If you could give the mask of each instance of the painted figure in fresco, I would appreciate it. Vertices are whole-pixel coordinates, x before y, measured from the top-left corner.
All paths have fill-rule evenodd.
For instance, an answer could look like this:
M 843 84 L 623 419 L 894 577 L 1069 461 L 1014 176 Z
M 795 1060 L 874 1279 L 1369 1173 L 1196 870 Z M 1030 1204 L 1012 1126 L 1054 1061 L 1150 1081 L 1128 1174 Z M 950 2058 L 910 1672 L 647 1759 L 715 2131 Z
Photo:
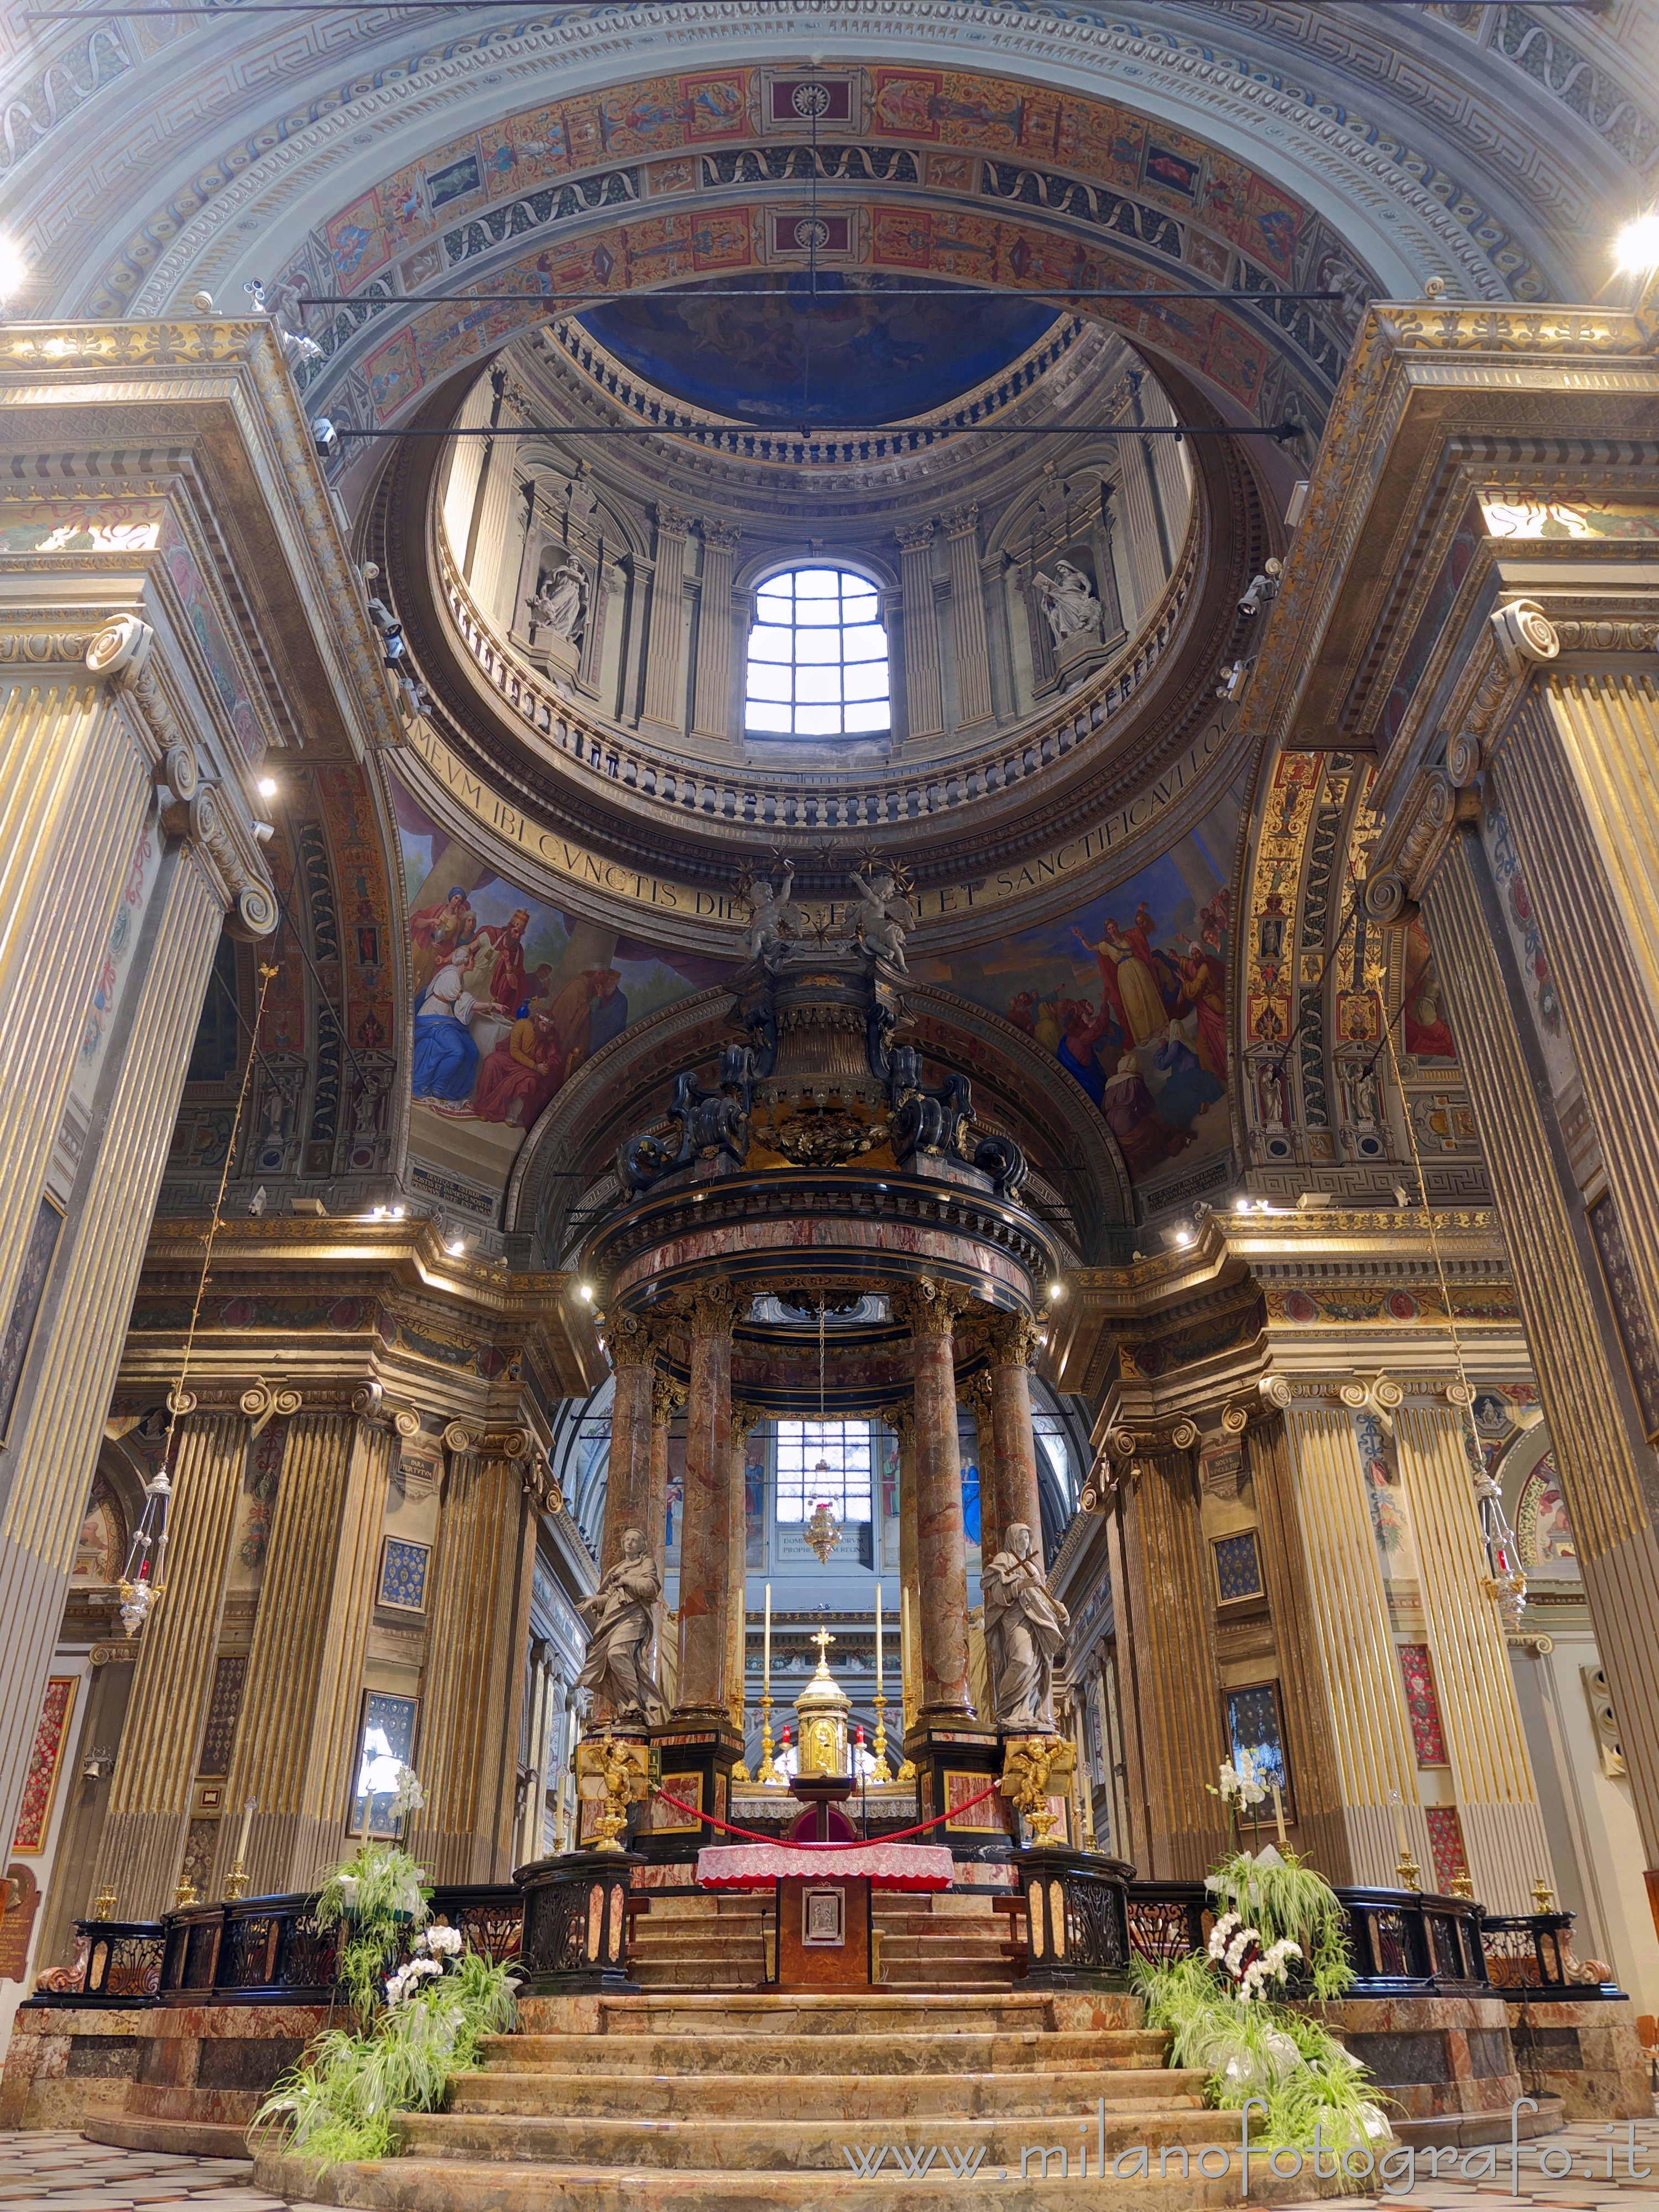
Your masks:
M 1225 1079 L 1228 1047 L 1224 994 L 1224 967 L 1219 957 L 1190 936 L 1186 940 L 1188 949 L 1179 963 L 1180 992 L 1176 1005 L 1181 1011 L 1193 1010 L 1197 1018 L 1199 1057 L 1209 1073 Z
M 1376 1539 L 1383 1553 L 1390 1557 L 1402 1550 L 1408 1528 L 1397 1495 L 1390 1481 L 1389 1470 L 1383 1460 L 1371 1455 L 1366 1462 L 1367 1497 Z
M 1054 1731 L 1053 1691 L 1056 1663 L 1063 1658 L 1069 1621 L 1067 1609 L 1049 1593 L 1030 1527 L 1014 1522 L 1005 1530 L 1005 1548 L 981 1571 L 987 1654 L 997 1719 L 1005 1727 L 1045 1732 Z
M 1112 916 L 1104 921 L 1102 940 L 1092 944 L 1074 928 L 1079 942 L 1097 958 L 1103 988 L 1130 1040 L 1136 1044 L 1150 1042 L 1162 1034 L 1168 1018 L 1156 969 Z
M 412 1096 L 457 1103 L 469 1097 L 481 1055 L 466 1024 L 479 1004 L 469 986 L 468 978 L 475 955 L 470 947 L 439 969 L 417 1007 L 415 1018 L 411 1084 Z
M 1121 1057 L 1116 1073 L 1106 1082 L 1101 1103 L 1106 1118 L 1116 1138 L 1132 1179 L 1140 1179 L 1159 1163 L 1192 1141 L 1189 1130 L 1172 1128 L 1161 1116 L 1141 1072 L 1139 1053 L 1130 1049 Z
M 477 931 L 477 944 L 489 947 L 495 956 L 489 970 L 489 1000 L 505 1014 L 531 994 L 532 979 L 526 970 L 522 945 L 531 920 L 527 908 L 515 908 L 506 926 L 486 925 Z
M 627 1000 L 620 989 L 620 971 L 608 968 L 583 970 L 555 996 L 549 1010 L 554 1023 L 567 1079 L 579 1064 L 627 1025 Z
M 1052 577 L 1039 570 L 1033 575 L 1032 585 L 1037 592 L 1056 645 L 1062 644 L 1072 636 L 1090 632 L 1100 634 L 1103 611 L 1088 577 L 1069 561 L 1058 562 Z
M 1420 921 L 1413 921 L 1407 933 L 1402 989 L 1403 1025 L 1407 1050 L 1413 1054 L 1455 1059 L 1456 1048 L 1453 1034 L 1441 1014 L 1439 982 L 1431 942 Z
M 440 967 L 471 939 L 477 925 L 465 890 L 454 885 L 442 903 L 412 912 L 410 923 L 413 955 L 413 985 L 417 993 L 426 990 Z
M 532 1015 L 527 1000 L 520 1004 L 511 1032 L 483 1062 L 472 1102 L 478 1118 L 528 1129 L 557 1091 L 563 1073 L 562 1060 L 550 1014 L 542 1010 Z
M 1186 1042 L 1176 1021 L 1170 1021 L 1165 1036 L 1153 1053 L 1154 1066 L 1168 1074 L 1157 1102 L 1160 1116 L 1173 1127 L 1184 1127 L 1224 1092 L 1224 1084 L 1203 1066 L 1199 1055 Z
M 586 585 L 581 570 L 568 562 L 538 581 L 537 591 L 526 603 L 536 628 L 547 629 L 561 639 L 574 642 L 581 634 L 585 616 Z
M 594 1704 L 605 1703 L 618 1720 L 659 1721 L 665 1716 L 662 1698 L 649 1669 L 648 1655 L 653 1625 L 653 1610 L 662 1588 L 659 1569 L 638 1529 L 627 1529 L 622 1539 L 622 1558 L 604 1578 L 593 1596 L 579 1602 L 578 1610 L 590 1620 L 590 1640 L 585 1662 L 575 1684 L 577 1691 L 588 1692 L 590 1712 Z

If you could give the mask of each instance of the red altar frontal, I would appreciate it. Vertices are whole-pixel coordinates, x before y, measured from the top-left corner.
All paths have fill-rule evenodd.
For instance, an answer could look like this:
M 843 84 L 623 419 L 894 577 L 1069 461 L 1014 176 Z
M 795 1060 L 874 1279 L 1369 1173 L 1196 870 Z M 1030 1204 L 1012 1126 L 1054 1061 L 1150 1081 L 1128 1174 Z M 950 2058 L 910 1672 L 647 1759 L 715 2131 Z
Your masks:
M 716 1890 L 775 1890 L 777 1898 L 777 1982 L 780 1989 L 854 1989 L 872 1986 L 871 1891 L 874 1888 L 918 1893 L 950 1890 L 953 1881 L 953 1855 L 944 1847 L 878 1842 L 821 1844 L 769 1842 L 704 1848 L 697 1856 L 698 1885 Z

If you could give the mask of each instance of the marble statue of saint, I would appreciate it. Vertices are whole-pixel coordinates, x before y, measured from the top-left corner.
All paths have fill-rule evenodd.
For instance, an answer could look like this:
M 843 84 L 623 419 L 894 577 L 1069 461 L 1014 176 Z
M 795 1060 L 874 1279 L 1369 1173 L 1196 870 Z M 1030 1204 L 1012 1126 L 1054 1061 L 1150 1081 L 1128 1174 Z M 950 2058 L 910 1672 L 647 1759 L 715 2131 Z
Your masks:
M 899 892 L 894 876 L 886 869 L 878 869 L 871 881 L 854 871 L 849 877 L 860 895 L 860 902 L 854 908 L 848 919 L 868 948 L 888 957 L 897 969 L 908 973 L 904 948 L 906 933 L 915 926 L 916 914 L 908 898 Z
M 586 589 L 585 578 L 578 567 L 568 562 L 539 580 L 535 596 L 526 602 L 536 626 L 567 641 L 575 641 L 582 629 Z
M 784 862 L 781 890 L 775 890 L 769 879 L 756 880 L 744 894 L 750 911 L 745 932 L 746 946 L 752 959 L 763 960 L 781 949 L 787 940 L 800 934 L 801 913 L 792 902 L 793 863 Z
M 1069 1620 L 1068 1610 L 1049 1593 L 1030 1527 L 1013 1522 L 1004 1531 L 1005 1547 L 981 1571 L 986 1642 L 996 1718 L 1002 1727 L 1049 1733 L 1054 1729 L 1053 1699 L 1055 1664 L 1063 1657 Z
M 1103 611 L 1088 577 L 1070 562 L 1058 562 L 1052 578 L 1039 570 L 1033 575 L 1033 586 L 1039 593 L 1056 646 L 1077 634 L 1101 630 Z
M 639 1530 L 630 1528 L 623 1534 L 621 1559 L 603 1579 L 597 1592 L 577 1607 L 590 1621 L 590 1639 L 586 1656 L 574 1687 L 589 1693 L 591 1701 L 608 1703 L 616 1720 L 654 1722 L 665 1717 L 665 1708 L 649 1668 L 648 1652 L 653 1628 L 653 1609 L 661 1592 L 660 1573 Z

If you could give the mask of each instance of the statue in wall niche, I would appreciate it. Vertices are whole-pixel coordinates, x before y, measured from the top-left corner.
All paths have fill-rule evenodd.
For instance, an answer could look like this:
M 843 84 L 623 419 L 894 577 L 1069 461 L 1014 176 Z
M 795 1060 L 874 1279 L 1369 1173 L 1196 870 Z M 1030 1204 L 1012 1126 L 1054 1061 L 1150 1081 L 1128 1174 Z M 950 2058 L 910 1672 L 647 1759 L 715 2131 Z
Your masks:
M 629 1528 L 622 1538 L 622 1558 L 602 1580 L 596 1594 L 578 1604 L 578 1610 L 590 1620 L 590 1639 L 586 1659 L 574 1686 L 578 1692 L 587 1692 L 589 1714 L 597 1703 L 607 1704 L 617 1722 L 655 1722 L 665 1717 L 665 1707 L 649 1667 L 648 1652 L 653 1628 L 653 1610 L 661 1591 L 661 1575 L 640 1530 Z
M 1051 1733 L 1055 1727 L 1053 1700 L 1055 1669 L 1064 1655 L 1070 1618 L 1066 1608 L 1049 1593 L 1031 1528 L 1014 1522 L 1004 1530 L 1005 1547 L 981 1571 L 987 1654 L 996 1718 L 1001 1727 Z
M 783 949 L 787 941 L 801 935 L 803 919 L 801 909 L 792 902 L 792 891 L 794 871 L 793 861 L 784 862 L 781 890 L 775 890 L 769 880 L 759 878 L 744 886 L 741 893 L 750 908 L 750 918 L 745 933 L 745 942 L 751 958 L 763 961 Z
M 1039 570 L 1032 576 L 1033 587 L 1037 592 L 1057 647 L 1073 636 L 1087 632 L 1101 633 L 1104 611 L 1088 576 L 1068 561 L 1058 562 L 1052 577 Z
M 580 637 L 584 623 L 586 592 L 586 579 L 580 568 L 567 562 L 539 580 L 535 595 L 525 602 L 536 629 L 546 629 L 557 637 L 573 642 Z
M 865 945 L 873 951 L 886 956 L 900 971 L 908 972 L 904 950 L 906 933 L 915 926 L 917 917 L 909 898 L 899 890 L 896 878 L 890 870 L 878 869 L 870 881 L 855 871 L 849 874 L 861 897 L 848 917 Z

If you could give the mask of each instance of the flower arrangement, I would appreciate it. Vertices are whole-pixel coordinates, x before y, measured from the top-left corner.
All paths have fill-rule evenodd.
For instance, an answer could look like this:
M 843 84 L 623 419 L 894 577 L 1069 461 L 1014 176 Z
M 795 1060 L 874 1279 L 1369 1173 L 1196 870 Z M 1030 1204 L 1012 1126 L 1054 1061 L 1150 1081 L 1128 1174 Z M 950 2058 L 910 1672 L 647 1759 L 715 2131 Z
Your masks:
M 1245 1924 L 1240 1913 L 1229 1912 L 1215 1921 L 1208 1943 L 1208 1957 L 1220 1965 L 1236 1985 L 1236 1996 L 1241 2003 L 1265 1996 L 1268 1981 L 1285 1982 L 1290 1958 L 1302 1958 L 1301 1946 L 1284 1936 L 1267 1945 L 1259 1929 Z
M 386 1980 L 386 1997 L 388 2006 L 402 2003 L 417 1990 L 423 1982 L 442 1976 L 447 1965 L 459 1960 L 465 1947 L 461 1931 L 446 1924 L 422 1929 L 414 1936 L 410 1947 L 411 1957 Z

